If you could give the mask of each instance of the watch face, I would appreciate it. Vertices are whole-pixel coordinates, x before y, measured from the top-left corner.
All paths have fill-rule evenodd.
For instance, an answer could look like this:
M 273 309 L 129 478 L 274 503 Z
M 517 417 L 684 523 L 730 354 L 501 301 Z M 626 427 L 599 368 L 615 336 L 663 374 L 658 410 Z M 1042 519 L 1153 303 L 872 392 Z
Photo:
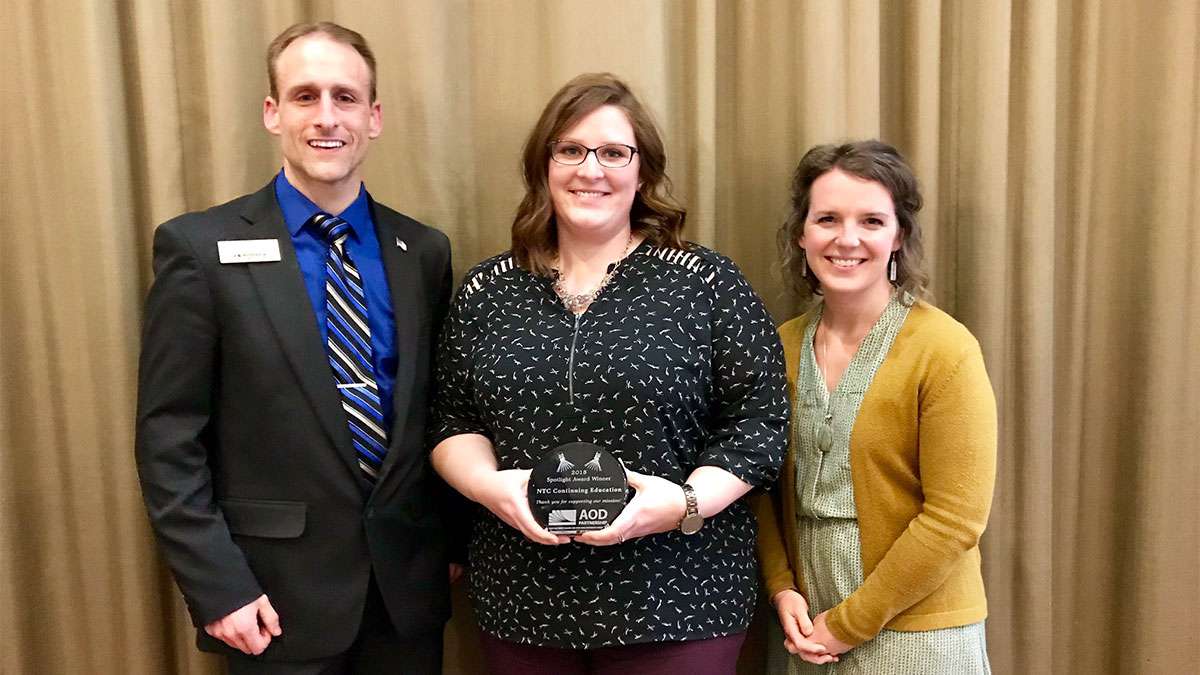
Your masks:
M 680 524 L 680 530 L 683 534 L 688 535 L 694 534 L 700 530 L 704 522 L 703 517 L 698 514 L 689 514 L 683 518 Z

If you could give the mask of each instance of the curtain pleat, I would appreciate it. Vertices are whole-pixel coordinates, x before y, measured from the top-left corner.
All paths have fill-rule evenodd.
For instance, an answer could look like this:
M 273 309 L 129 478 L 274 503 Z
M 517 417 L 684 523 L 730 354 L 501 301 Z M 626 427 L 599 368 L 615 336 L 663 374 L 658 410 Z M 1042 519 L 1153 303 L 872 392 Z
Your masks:
M 790 175 L 803 151 L 816 143 L 877 136 L 900 147 L 917 171 L 927 203 L 921 215 L 935 301 L 969 327 L 982 343 L 1001 412 L 999 480 L 983 553 L 989 601 L 988 641 L 995 673 L 1195 672 L 1200 665 L 1200 451 L 1194 433 L 1200 419 L 1200 102 L 1200 3 L 1003 0 L 975 3 L 934 0 L 616 0 L 604 3 L 510 0 L 280 0 L 252 4 L 233 0 L 12 0 L 0 6 L 0 129 L 0 383 L 0 673 L 217 673 L 221 661 L 197 652 L 179 594 L 156 553 L 137 486 L 132 447 L 141 304 L 149 282 L 153 226 L 183 211 L 205 208 L 261 187 L 279 167 L 278 146 L 261 124 L 266 44 L 296 20 L 332 19 L 362 32 L 376 50 L 384 129 L 365 166 L 372 195 L 450 235 L 457 273 L 507 247 L 509 223 L 521 194 L 520 146 L 549 95 L 579 71 L 612 71 L 632 84 L 664 129 L 676 196 L 688 206 L 689 237 L 733 257 L 781 322 L 803 308 L 783 292 L 775 257 L 775 231 L 788 213 Z M 460 587 L 447 639 L 447 673 L 477 672 L 481 666 L 469 608 Z M 765 645 L 756 637 L 744 653 L 742 672 L 760 672 Z

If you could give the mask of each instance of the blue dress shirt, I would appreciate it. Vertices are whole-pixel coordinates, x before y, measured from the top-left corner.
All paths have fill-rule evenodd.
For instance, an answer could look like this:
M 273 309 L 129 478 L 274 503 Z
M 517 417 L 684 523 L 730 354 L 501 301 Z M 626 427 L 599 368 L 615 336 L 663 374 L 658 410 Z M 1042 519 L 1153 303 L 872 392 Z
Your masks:
M 373 369 L 385 418 L 385 429 L 390 433 L 393 417 L 392 400 L 397 362 L 395 334 L 396 323 L 379 242 L 369 208 L 368 192 L 362 186 L 355 201 L 340 214 L 334 214 L 350 224 L 350 234 L 345 245 L 361 276 L 368 308 L 368 323 L 371 333 Z M 281 170 L 275 181 L 275 194 L 291 238 L 324 345 L 327 336 L 325 280 L 325 261 L 330 246 L 313 226 L 305 226 L 310 217 L 321 209 L 292 185 Z

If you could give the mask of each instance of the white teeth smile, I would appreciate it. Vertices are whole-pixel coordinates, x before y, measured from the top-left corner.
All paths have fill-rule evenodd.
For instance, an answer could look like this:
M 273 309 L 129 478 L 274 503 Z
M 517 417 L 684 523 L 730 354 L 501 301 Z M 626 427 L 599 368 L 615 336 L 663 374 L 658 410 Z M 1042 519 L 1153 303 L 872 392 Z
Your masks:
M 345 145 L 345 141 L 335 140 L 310 140 L 308 143 L 311 147 L 327 149 L 334 149 L 339 148 Z
M 574 190 L 572 193 L 578 196 L 585 197 L 600 197 L 605 196 L 606 193 L 602 192 Z
M 836 267 L 841 268 L 852 268 L 863 262 L 865 260 L 853 258 L 841 258 L 830 257 L 826 258 Z

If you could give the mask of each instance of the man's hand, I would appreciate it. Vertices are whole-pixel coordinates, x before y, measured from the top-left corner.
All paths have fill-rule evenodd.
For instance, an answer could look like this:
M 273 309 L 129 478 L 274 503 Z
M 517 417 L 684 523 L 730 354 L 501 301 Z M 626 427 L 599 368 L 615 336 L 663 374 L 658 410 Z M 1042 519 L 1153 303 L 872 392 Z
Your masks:
M 267 648 L 273 636 L 278 636 L 282 633 L 279 623 L 279 618 L 265 594 L 252 602 L 224 617 L 206 625 L 205 629 L 206 633 L 232 647 L 250 655 L 259 655 Z

